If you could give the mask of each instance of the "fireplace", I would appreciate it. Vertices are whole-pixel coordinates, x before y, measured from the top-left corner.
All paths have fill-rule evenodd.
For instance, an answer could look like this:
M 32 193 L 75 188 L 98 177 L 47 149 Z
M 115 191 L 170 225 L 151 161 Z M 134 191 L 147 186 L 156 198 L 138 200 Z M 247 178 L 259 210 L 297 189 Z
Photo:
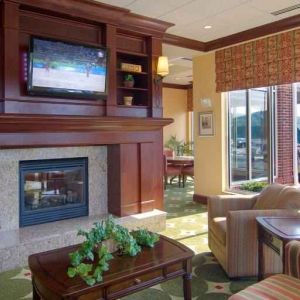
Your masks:
M 82 216 L 88 215 L 88 158 L 68 158 L 64 159 L 54 159 L 38 160 L 20 161 L 19 165 L 20 199 L 20 227 Z

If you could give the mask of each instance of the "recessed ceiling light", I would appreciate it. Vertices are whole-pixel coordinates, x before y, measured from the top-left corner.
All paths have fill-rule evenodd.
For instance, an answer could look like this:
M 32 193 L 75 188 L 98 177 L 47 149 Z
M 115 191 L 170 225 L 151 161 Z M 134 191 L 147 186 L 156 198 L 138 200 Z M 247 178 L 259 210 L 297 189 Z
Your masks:
M 204 29 L 211 29 L 213 27 L 211 25 L 208 25 L 204 26 Z

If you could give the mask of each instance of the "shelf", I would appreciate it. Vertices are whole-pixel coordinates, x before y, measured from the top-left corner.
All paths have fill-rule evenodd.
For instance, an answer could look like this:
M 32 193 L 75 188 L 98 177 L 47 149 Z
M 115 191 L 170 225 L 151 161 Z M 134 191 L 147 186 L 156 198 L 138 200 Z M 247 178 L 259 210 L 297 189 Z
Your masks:
M 148 92 L 148 89 L 147 88 L 143 88 L 131 87 L 133 88 L 129 87 L 124 87 L 120 86 L 116 88 L 123 90 L 139 91 Z
M 116 50 L 117 54 L 121 54 L 133 56 L 145 57 L 146 59 L 148 56 L 148 54 L 134 52 L 128 51 L 117 50 L 117 52 Z
M 145 72 L 142 72 L 128 71 L 120 69 L 117 69 L 118 72 L 127 73 L 132 73 L 136 75 L 140 74 L 142 75 L 146 75 L 149 73 Z
M 149 108 L 149 106 L 141 105 L 130 105 L 118 104 L 119 107 L 134 108 L 142 109 Z

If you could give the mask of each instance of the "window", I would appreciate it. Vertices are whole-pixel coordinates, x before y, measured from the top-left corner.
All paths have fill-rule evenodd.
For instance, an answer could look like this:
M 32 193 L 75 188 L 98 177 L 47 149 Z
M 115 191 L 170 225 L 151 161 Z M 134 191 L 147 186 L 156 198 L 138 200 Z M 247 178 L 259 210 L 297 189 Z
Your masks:
M 274 88 L 259 88 L 255 89 L 234 91 L 229 93 L 228 117 L 229 153 L 228 162 L 229 160 L 229 186 L 238 184 L 244 181 L 253 180 L 264 180 L 273 181 L 273 177 L 275 172 L 274 164 L 275 156 L 275 136 L 274 132 L 275 128 L 274 124 L 275 120 L 274 108 L 275 98 Z
M 294 99 L 296 102 L 296 111 L 295 115 L 296 121 L 295 127 L 296 139 L 295 137 L 296 145 L 296 152 L 297 164 L 296 162 L 298 177 L 298 183 L 300 183 L 300 83 L 296 83 L 294 86 Z

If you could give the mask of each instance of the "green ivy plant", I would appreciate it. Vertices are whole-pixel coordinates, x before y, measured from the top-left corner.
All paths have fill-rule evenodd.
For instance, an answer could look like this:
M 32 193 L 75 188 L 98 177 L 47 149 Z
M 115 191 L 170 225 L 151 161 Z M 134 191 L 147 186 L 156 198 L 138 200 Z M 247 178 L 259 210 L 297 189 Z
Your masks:
M 133 236 L 136 240 L 139 245 L 151 247 L 151 248 L 155 246 L 153 245 L 159 240 L 159 236 L 150 232 L 145 229 L 141 229 L 132 233 Z
M 115 223 L 114 219 L 110 216 L 108 219 L 99 223 L 95 223 L 93 228 L 89 231 L 78 230 L 78 235 L 85 237 L 85 240 L 77 251 L 70 253 L 69 254 L 71 265 L 68 269 L 67 274 L 71 279 L 76 276 L 80 276 L 85 281 L 87 285 L 91 286 L 103 280 L 102 274 L 109 269 L 109 262 L 113 257 L 106 246 L 102 242 L 108 239 L 113 239 L 116 243 L 118 254 L 123 255 L 136 256 L 141 250 L 141 246 L 153 247 L 155 243 L 159 240 L 159 236 L 145 229 L 141 229 L 131 232 L 126 228 Z M 97 257 L 97 264 L 93 265 L 93 263 Z

